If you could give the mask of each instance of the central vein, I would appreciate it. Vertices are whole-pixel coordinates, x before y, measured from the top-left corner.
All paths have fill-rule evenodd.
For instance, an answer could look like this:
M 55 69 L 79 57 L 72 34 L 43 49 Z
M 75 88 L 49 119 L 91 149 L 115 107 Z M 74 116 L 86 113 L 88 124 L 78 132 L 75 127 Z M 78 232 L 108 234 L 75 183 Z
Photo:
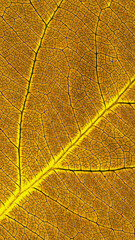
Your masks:
M 33 186 L 34 187 L 36 187 L 42 180 L 53 172 L 53 170 L 59 167 L 61 162 L 67 155 L 70 152 L 78 145 L 91 130 L 93 126 L 95 126 L 102 118 L 104 116 L 116 105 L 121 97 L 131 86 L 135 82 L 135 78 L 129 83 L 128 84 L 114 100 L 110 105 L 106 106 L 106 109 L 102 110 L 99 114 L 93 121 L 93 122 L 89 124 L 84 128 L 82 132 L 78 134 L 76 138 L 64 149 L 64 151 L 57 156 L 56 156 L 55 161 L 54 163 L 54 158 L 47 167 L 33 179 L 30 183 L 25 186 L 21 188 L 21 169 L 20 150 L 22 134 L 22 128 L 24 112 L 26 107 L 26 104 L 30 90 L 33 75 L 37 58 L 37 56 L 41 47 L 47 28 L 49 24 L 53 18 L 61 4 L 62 4 L 63 0 L 62 0 L 58 6 L 49 20 L 47 24 L 45 23 L 44 22 L 45 25 L 39 44 L 35 53 L 35 56 L 33 62 L 32 69 L 31 71 L 26 94 L 24 100 L 21 112 L 21 115 L 19 125 L 19 139 L 18 148 L 18 152 L 19 180 L 19 187 L 20 185 L 19 191 L 17 190 L 14 194 L 0 210 L 0 219 L 1 219 L 11 211 L 15 205 L 21 201 L 24 197 L 34 190 Z
M 34 190 L 34 186 L 35 188 L 43 179 L 51 174 L 55 169 L 59 168 L 60 164 L 63 159 L 65 159 L 66 155 L 74 149 L 84 138 L 91 130 L 93 126 L 95 126 L 102 118 L 104 116 L 115 106 L 119 103 L 119 100 L 124 93 L 134 84 L 135 80 L 134 78 L 123 90 L 120 94 L 106 109 L 102 111 L 98 117 L 90 124 L 87 125 L 83 131 L 82 134 L 77 136 L 70 145 L 65 148 L 64 151 L 57 156 L 56 156 L 55 161 L 54 163 L 54 158 L 47 167 L 40 173 L 28 184 L 24 187 L 22 189 L 20 192 L 16 192 L 16 194 L 14 194 L 14 197 L 10 198 L 8 202 L 0 209 L 0 219 L 4 219 L 2 218 L 9 213 L 17 203 L 18 203 L 27 195 Z

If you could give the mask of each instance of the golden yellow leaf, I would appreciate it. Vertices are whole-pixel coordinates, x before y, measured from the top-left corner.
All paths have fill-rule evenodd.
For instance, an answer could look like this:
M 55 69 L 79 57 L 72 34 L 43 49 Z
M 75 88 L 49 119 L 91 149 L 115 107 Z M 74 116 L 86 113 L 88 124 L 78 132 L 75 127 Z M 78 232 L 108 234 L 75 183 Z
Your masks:
M 135 106 L 135 2 L 128 0 L 37 0 L 1 0 L 0 6 L 1 10 L 0 31 L 0 100 L 1 108 L 0 127 L 0 240 L 20 239 L 25 240 L 43 239 L 48 240 L 85 240 L 120 239 L 129 240 L 135 239 Z

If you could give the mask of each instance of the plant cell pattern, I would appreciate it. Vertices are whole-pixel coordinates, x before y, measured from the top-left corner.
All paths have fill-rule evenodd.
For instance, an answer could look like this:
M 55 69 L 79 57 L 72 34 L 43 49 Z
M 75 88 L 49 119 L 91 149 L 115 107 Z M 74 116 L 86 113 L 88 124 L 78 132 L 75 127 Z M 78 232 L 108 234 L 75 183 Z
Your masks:
M 135 240 L 135 103 L 135 0 L 17 0 L 0 0 L 0 7 L 0 240 L 71 240 Z

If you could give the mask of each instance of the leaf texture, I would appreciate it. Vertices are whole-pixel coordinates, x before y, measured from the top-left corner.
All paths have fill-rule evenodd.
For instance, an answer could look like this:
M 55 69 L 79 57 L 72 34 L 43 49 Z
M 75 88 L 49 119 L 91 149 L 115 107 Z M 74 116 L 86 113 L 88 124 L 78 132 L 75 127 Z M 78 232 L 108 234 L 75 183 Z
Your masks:
M 0 102 L 1 106 L 0 119 L 0 239 L 4 240 L 13 239 L 32 240 L 36 239 L 55 240 L 65 240 L 72 239 L 76 240 L 121 239 L 135 239 L 135 99 L 135 2 L 124 0 L 74 0 L 37 0 L 17 0 L 13 1 L 7 0 L 2 0 L 0 4 L 0 79 Z

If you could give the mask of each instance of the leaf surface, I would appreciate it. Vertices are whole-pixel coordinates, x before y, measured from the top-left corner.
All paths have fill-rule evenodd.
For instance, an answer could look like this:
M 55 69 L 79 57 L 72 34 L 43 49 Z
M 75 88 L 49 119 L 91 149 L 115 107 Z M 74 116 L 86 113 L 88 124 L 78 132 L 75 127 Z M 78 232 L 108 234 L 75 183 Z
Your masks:
M 135 1 L 79 0 L 74 1 L 34 0 L 24 1 L 20 0 L 14 1 L 7 0 L 1 2 L 0 39 L 0 72 L 1 76 L 0 87 L 0 102 L 1 106 L 0 129 L 0 229 L 0 239 L 43 239 L 47 240 L 52 239 L 76 240 L 81 239 L 135 239 L 135 174 L 134 170 L 135 162 L 135 34 Z

